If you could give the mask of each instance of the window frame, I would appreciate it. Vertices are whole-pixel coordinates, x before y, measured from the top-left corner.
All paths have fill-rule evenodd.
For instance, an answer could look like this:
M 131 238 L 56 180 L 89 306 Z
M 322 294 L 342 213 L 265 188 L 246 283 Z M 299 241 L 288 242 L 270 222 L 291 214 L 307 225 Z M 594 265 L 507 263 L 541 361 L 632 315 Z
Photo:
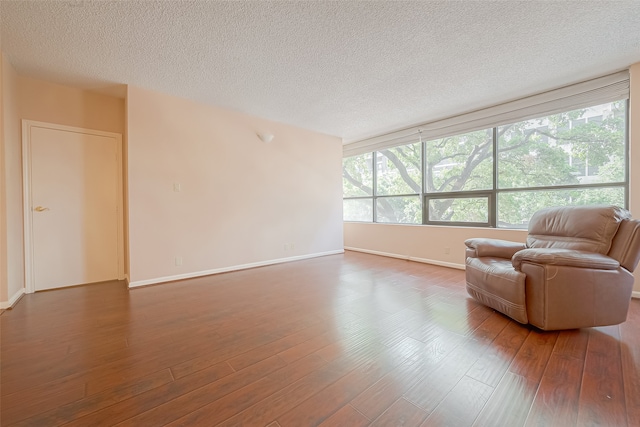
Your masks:
M 428 225 L 474 227 L 491 227 L 491 224 L 495 222 L 496 212 L 495 193 L 490 190 L 476 190 L 472 191 L 467 191 L 440 193 L 423 193 L 423 225 Z M 435 221 L 429 219 L 429 201 L 441 199 L 477 199 L 480 198 L 487 198 L 488 216 L 487 214 L 488 222 L 458 221 Z

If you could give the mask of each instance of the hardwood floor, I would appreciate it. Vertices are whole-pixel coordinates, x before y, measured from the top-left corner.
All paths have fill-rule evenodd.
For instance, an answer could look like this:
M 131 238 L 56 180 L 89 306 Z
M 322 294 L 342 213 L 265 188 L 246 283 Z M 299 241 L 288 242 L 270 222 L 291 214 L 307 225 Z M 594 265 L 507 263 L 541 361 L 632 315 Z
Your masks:
M 632 300 L 628 321 L 618 326 L 546 333 L 514 322 L 471 299 L 464 289 L 464 271 L 351 252 L 338 255 L 206 277 L 128 291 L 124 283 L 115 282 L 26 295 L 14 308 L 1 314 L 1 426 L 217 426 L 472 426 L 639 426 L 640 420 L 640 301 Z

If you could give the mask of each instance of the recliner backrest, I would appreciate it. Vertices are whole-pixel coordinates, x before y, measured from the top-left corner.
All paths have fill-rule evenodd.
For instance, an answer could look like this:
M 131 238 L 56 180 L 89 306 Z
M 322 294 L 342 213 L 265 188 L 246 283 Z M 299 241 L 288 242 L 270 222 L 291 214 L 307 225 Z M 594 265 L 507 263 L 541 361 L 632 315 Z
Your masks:
M 612 242 L 611 248 L 608 255 L 618 261 L 620 265 L 632 273 L 640 260 L 640 220 L 623 220 L 620 225 L 616 234 Z
M 555 207 L 539 210 L 533 215 L 529 223 L 529 234 L 527 238 L 527 248 L 556 248 L 580 250 L 604 254 L 608 254 L 612 245 L 612 241 L 622 221 L 631 217 L 629 212 L 624 209 L 614 206 L 572 206 L 568 207 Z

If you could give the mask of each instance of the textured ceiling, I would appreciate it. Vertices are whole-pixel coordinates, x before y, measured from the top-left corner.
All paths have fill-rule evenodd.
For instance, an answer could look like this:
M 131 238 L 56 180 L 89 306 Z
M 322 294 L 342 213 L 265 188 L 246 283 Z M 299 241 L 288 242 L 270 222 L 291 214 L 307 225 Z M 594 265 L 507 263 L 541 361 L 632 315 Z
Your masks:
M 364 2 L 348 1 L 260 2 L 166 1 L 44 1 L 20 2 L 0 1 L 2 50 L 20 74 L 78 87 L 103 90 L 114 84 L 129 84 L 235 110 L 341 137 L 347 142 L 421 122 L 438 119 L 620 70 L 640 60 L 640 1 L 476 1 Z

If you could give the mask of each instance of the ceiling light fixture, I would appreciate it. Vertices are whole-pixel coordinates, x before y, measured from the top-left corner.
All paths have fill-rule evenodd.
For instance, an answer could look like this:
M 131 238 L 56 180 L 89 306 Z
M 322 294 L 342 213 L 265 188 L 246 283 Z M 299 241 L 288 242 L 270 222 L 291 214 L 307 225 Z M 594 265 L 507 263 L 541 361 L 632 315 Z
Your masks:
M 257 135 L 262 141 L 266 143 L 270 143 L 273 140 L 274 136 L 275 135 L 268 133 L 257 133 Z

